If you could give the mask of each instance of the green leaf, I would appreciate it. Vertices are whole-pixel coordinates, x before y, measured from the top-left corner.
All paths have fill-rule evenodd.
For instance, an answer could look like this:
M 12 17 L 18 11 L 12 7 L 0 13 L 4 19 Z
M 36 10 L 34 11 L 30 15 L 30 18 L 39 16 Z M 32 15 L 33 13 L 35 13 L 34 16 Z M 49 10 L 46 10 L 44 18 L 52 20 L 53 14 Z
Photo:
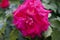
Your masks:
M 43 33 L 43 36 L 46 38 L 50 36 L 51 36 L 52 30 L 51 26 L 50 28 L 49 26 L 48 30 Z
M 48 3 L 52 0 L 42 0 L 42 2 L 47 3 Z
M 56 18 L 54 18 L 50 20 L 51 24 L 52 27 L 55 28 L 59 29 L 60 27 L 60 21 Z
M 54 30 L 51 36 L 52 36 L 52 40 L 60 40 L 60 31 L 59 31 L 56 29 L 54 29 Z
M 53 3 L 49 4 L 43 3 L 43 5 L 44 5 L 46 9 L 50 9 L 54 11 L 55 13 L 57 8 L 56 4 Z
M 18 37 L 18 31 L 15 29 L 13 29 L 10 34 L 10 39 L 8 40 L 16 40 Z
M 20 4 L 21 4 L 26 0 L 20 0 Z
M 57 17 L 56 20 L 60 21 L 60 17 Z

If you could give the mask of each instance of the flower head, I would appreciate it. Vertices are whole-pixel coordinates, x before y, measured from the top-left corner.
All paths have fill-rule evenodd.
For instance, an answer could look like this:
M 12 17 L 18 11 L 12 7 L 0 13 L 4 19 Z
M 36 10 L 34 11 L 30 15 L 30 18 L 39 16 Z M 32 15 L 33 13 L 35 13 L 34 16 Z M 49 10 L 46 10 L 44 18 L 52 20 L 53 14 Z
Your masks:
M 9 7 L 9 0 L 2 0 L 0 6 L 0 7 L 4 9 L 8 7 Z
M 41 33 L 47 30 L 49 25 L 48 18 L 48 12 L 49 14 L 50 10 L 45 10 L 43 5 L 42 4 L 40 0 L 27 0 L 29 1 L 26 0 L 23 4 L 18 7 L 17 9 L 13 14 L 13 22 L 18 30 L 23 34 L 23 36 L 35 37 L 36 36 L 41 36 Z

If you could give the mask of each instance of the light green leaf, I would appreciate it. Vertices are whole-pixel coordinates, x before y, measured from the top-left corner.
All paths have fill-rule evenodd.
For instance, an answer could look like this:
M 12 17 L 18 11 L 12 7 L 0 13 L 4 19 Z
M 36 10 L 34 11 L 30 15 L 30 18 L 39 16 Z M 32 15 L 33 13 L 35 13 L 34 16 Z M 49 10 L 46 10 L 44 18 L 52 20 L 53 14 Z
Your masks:
M 51 36 L 52 30 L 51 26 L 50 28 L 49 26 L 48 30 L 43 33 L 43 36 L 46 38 L 50 36 Z
M 52 0 L 42 0 L 42 2 L 47 3 L 48 3 Z
M 46 9 L 50 9 L 54 11 L 55 13 L 57 8 L 56 4 L 53 3 L 49 4 L 43 3 L 43 5 L 44 5 Z
M 52 36 L 52 40 L 60 40 L 60 31 L 59 31 L 55 29 L 54 30 L 51 36 Z
M 16 40 L 18 37 L 18 31 L 15 29 L 14 28 L 10 34 L 10 39 L 8 40 Z
M 51 24 L 51 26 L 54 28 L 58 28 L 56 29 L 60 28 L 60 20 L 59 22 L 57 18 L 54 18 L 50 20 Z
M 60 21 L 60 17 L 55 18 L 59 21 Z

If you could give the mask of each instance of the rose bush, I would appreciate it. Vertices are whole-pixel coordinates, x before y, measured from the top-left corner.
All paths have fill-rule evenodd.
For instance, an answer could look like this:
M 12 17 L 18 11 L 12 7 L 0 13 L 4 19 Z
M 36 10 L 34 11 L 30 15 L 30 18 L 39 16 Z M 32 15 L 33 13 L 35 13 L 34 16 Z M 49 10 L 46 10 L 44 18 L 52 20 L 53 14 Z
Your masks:
M 0 40 L 59 40 L 60 38 L 60 0 L 55 1 L 57 0 L 0 0 Z

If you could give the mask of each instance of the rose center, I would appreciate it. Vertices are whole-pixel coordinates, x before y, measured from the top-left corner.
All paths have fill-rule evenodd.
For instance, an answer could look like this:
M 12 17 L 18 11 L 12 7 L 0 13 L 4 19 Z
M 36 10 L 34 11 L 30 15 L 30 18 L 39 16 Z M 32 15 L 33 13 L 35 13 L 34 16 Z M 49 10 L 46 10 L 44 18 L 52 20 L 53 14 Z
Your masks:
M 31 25 L 34 23 L 32 18 L 28 17 L 25 21 L 26 24 Z

